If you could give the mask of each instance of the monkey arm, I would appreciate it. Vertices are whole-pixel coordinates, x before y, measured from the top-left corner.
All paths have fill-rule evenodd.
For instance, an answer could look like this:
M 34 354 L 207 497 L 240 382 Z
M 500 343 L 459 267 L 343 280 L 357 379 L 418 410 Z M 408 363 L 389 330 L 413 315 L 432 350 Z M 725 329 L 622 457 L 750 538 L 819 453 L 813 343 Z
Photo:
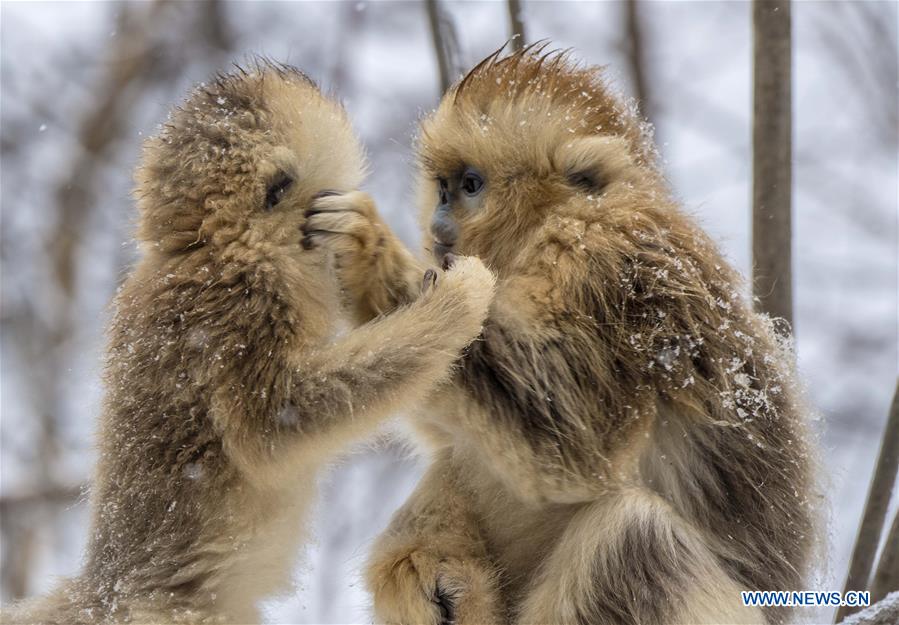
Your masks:
M 260 463 L 288 456 L 285 451 L 299 448 L 308 453 L 325 454 L 345 445 L 347 440 L 368 432 L 399 407 L 417 401 L 433 386 L 446 378 L 461 349 L 478 334 L 493 294 L 493 276 L 477 259 L 465 259 L 461 265 L 442 275 L 436 284 L 413 303 L 348 333 L 335 343 L 316 351 L 300 353 L 283 365 L 269 363 L 263 367 L 276 371 L 274 380 L 265 384 L 266 391 L 235 397 L 234 384 L 220 388 L 216 402 L 226 443 L 236 457 L 257 472 Z M 256 387 L 254 371 L 238 371 L 241 386 Z
M 456 622 L 462 625 L 485 625 L 502 622 L 502 604 L 496 571 L 489 558 L 474 511 L 470 492 L 448 450 L 444 450 L 435 459 L 409 499 L 394 515 L 387 530 L 377 539 L 366 567 L 366 581 L 374 600 L 374 613 L 379 622 L 426 623 Z
M 436 383 L 445 378 L 460 349 L 476 335 L 477 315 L 468 309 L 463 294 L 458 301 L 448 298 L 425 298 L 351 331 L 339 342 L 304 359 L 293 376 L 289 402 L 298 413 L 297 431 L 308 436 L 329 435 L 333 429 L 354 428 L 359 419 L 379 419 L 382 413 L 394 410 L 399 399 L 410 401 L 419 398 Z M 465 318 L 467 328 L 458 330 L 451 327 L 457 314 Z

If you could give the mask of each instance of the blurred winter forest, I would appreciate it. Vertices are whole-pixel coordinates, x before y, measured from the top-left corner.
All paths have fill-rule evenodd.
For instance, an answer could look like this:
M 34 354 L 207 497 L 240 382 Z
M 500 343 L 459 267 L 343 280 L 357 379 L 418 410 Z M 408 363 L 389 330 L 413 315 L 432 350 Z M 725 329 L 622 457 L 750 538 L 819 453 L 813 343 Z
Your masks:
M 425 1 L 243 2 L 143 2 L 3 3 L 0 12 L 2 166 L 0 172 L 2 295 L 0 514 L 2 528 L 2 600 L 46 591 L 55 577 L 76 572 L 89 521 L 85 497 L 95 456 L 92 435 L 102 396 L 100 381 L 107 304 L 135 256 L 130 176 L 142 144 L 191 85 L 255 52 L 296 65 L 343 100 L 370 153 L 372 174 L 366 185 L 390 223 L 410 245 L 419 243 L 410 193 L 411 148 L 417 119 L 436 104 L 440 93 L 440 75 Z M 897 138 L 899 121 L 896 2 L 794 2 L 794 164 L 794 314 L 799 363 L 814 408 L 830 510 L 828 557 L 818 589 L 840 589 L 897 375 Z M 673 188 L 746 275 L 750 270 L 752 7 L 746 2 L 637 2 L 523 2 L 520 14 L 530 41 L 547 38 L 589 64 L 605 64 L 621 92 L 638 97 L 656 135 Z M 397 445 L 379 443 L 349 453 L 326 477 L 314 523 L 315 539 L 297 573 L 296 591 L 267 604 L 270 623 L 368 623 L 367 600 L 358 573 L 370 541 L 409 492 L 421 471 L 420 463 Z M 460 54 L 455 63 L 466 69 L 502 44 L 510 33 L 506 2 L 445 2 L 442 20 L 452 20 Z

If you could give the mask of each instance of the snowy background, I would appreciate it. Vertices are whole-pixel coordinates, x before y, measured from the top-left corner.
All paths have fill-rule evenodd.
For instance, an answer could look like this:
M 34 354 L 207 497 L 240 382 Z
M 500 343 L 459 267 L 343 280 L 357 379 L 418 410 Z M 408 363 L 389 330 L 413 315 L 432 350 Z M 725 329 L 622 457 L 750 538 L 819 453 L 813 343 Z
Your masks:
M 437 70 L 423 2 L 221 2 L 3 3 L 0 9 L 0 208 L 2 320 L 0 351 L 0 505 L 2 600 L 45 591 L 55 576 L 76 572 L 89 520 L 79 488 L 88 481 L 94 458 L 92 432 L 102 392 L 99 378 L 108 301 L 134 256 L 131 175 L 140 144 L 192 84 L 252 52 L 293 63 L 343 99 L 371 155 L 372 173 L 366 186 L 407 244 L 418 244 L 410 193 L 410 146 L 417 119 L 438 101 Z M 830 547 L 818 589 L 840 589 L 897 373 L 897 5 L 892 2 L 801 2 L 794 5 L 794 169 L 796 338 L 800 367 L 816 410 L 831 510 Z M 673 187 L 745 274 L 749 269 L 751 17 L 748 2 L 640 2 L 649 112 Z M 367 599 L 357 575 L 369 542 L 412 488 L 422 468 L 409 455 L 383 443 L 348 454 L 324 479 L 314 534 L 293 593 L 267 604 L 271 623 L 368 623 Z M 548 38 L 590 64 L 607 64 L 621 91 L 633 94 L 624 6 L 616 2 L 525 2 L 523 13 L 529 40 Z M 466 68 L 499 46 L 508 37 L 506 9 L 502 2 L 443 2 L 457 29 Z

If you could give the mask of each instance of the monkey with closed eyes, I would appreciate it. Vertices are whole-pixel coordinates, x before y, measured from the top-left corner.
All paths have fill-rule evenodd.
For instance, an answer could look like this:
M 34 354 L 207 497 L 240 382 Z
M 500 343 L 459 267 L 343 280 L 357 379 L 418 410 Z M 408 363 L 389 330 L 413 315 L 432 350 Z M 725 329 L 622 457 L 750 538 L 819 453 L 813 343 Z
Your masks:
M 811 448 L 789 351 L 766 318 L 753 312 L 741 295 L 741 280 L 706 235 L 677 203 L 657 166 L 650 131 L 637 115 L 609 90 L 600 69 L 575 65 L 564 55 L 530 47 L 519 53 L 490 55 L 455 85 L 421 127 L 419 143 L 419 201 L 434 262 L 453 263 L 453 254 L 475 255 L 497 274 L 497 291 L 481 337 L 467 348 L 450 385 L 437 389 L 413 425 L 434 458 L 428 473 L 374 547 L 366 574 L 378 622 L 666 625 L 676 623 L 778 623 L 788 617 L 785 608 L 742 607 L 740 590 L 801 589 L 815 539 L 815 517 Z M 412 298 L 424 263 L 403 248 L 373 212 L 355 209 L 349 198 L 334 203 L 344 210 L 310 216 L 311 225 L 332 232 L 327 242 L 340 260 L 340 279 L 354 300 L 359 322 L 392 311 Z
M 198 87 L 146 145 L 136 177 L 141 258 L 116 296 L 109 334 L 105 401 L 99 429 L 99 459 L 92 490 L 93 519 L 83 571 L 46 596 L 24 602 L 3 615 L 3 623 L 258 623 L 257 600 L 286 587 L 301 540 L 304 518 L 313 497 L 316 470 L 348 444 L 373 431 L 390 413 L 417 400 L 446 376 L 459 353 L 479 332 L 492 296 L 493 277 L 477 259 L 466 259 L 439 278 L 433 271 L 424 276 L 424 287 L 391 313 L 333 340 L 339 298 L 329 256 L 315 245 L 302 245 L 305 210 L 326 211 L 336 198 L 370 207 L 371 199 L 356 190 L 364 174 L 364 155 L 342 108 L 296 69 L 261 61 L 249 70 L 240 70 Z

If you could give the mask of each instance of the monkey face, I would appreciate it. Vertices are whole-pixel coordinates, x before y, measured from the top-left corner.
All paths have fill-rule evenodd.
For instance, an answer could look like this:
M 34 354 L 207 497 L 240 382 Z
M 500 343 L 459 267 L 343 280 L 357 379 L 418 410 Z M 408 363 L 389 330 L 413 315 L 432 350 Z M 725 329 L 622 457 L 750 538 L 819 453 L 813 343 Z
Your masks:
M 475 216 L 483 207 L 485 181 L 483 175 L 475 168 L 468 166 L 460 173 L 445 177 L 437 176 L 437 205 L 430 220 L 430 232 L 433 237 L 434 246 L 433 251 L 436 258 L 440 260 L 448 253 L 453 252 L 460 242 L 461 228 L 459 215 Z
M 419 199 L 427 241 L 438 260 L 448 251 L 479 256 L 500 273 L 516 265 L 531 238 L 550 215 L 567 214 L 592 223 L 618 199 L 650 187 L 651 142 L 647 142 L 639 119 L 608 92 L 598 68 L 582 68 L 569 63 L 563 54 L 541 55 L 543 49 L 535 48 L 501 58 L 496 54 L 483 61 L 446 95 L 436 111 L 423 122 L 419 146 L 420 162 Z
M 284 248 L 299 253 L 304 209 L 322 192 L 348 191 L 357 187 L 364 177 L 365 163 L 363 152 L 339 103 L 323 96 L 313 82 L 293 68 L 260 61 L 252 69 L 234 71 L 198 88 L 164 125 L 160 134 L 148 142 L 137 176 L 141 221 L 140 238 L 157 249 L 178 252 L 202 247 L 222 250 L 236 239 L 264 254 Z

